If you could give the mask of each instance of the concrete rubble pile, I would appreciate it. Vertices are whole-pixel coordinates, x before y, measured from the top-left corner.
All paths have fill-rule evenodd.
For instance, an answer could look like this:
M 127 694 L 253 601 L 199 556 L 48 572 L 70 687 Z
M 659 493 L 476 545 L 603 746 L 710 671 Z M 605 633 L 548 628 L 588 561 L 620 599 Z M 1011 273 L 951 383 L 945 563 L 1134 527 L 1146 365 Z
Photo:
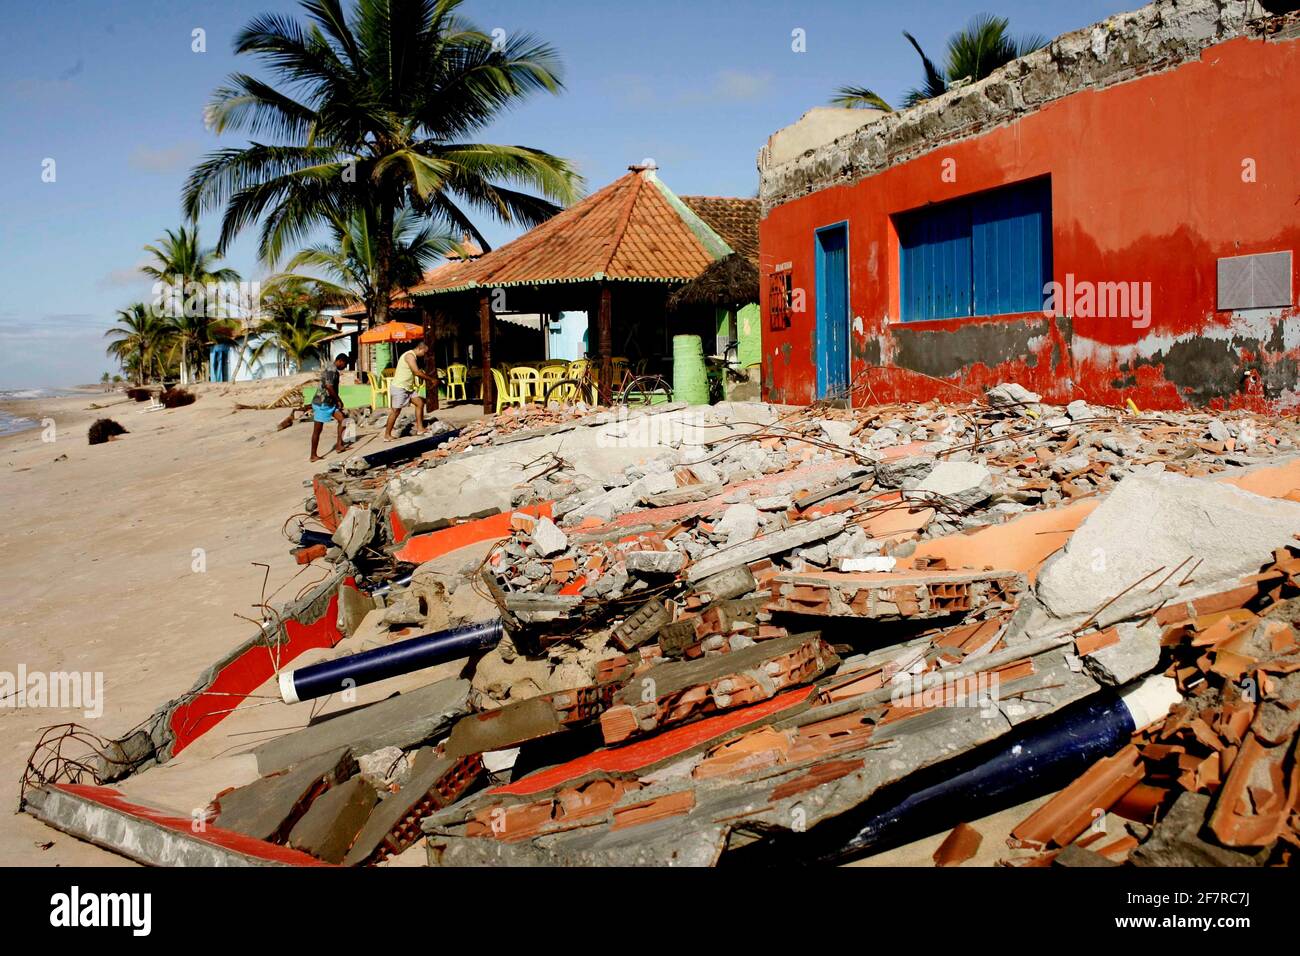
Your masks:
M 1073 404 L 1056 408 L 1011 382 L 975 401 L 840 409 L 749 405 L 507 413 L 377 459 L 356 459 L 317 479 L 309 508 L 330 536 L 299 547 L 356 587 L 337 605 L 342 639 L 323 666 L 348 667 L 471 622 L 500 621 L 499 643 L 459 660 L 459 673 L 257 745 L 259 780 L 214 796 L 204 816 L 211 826 L 336 864 L 372 864 L 420 845 L 429 865 L 709 865 L 747 861 L 836 862 L 955 826 L 941 862 L 962 862 L 980 843 L 971 816 L 1062 790 L 1016 830 L 1005 861 L 1013 865 L 1293 863 L 1297 832 L 1300 643 L 1293 628 L 1300 600 L 1300 461 L 1296 421 L 1239 413 L 1157 414 Z M 1000 771 L 1055 736 L 1083 741 L 1043 759 L 1057 774 Z M 59 827 L 52 797 L 36 791 L 34 813 Z M 150 760 L 165 761 L 168 749 L 156 738 Z

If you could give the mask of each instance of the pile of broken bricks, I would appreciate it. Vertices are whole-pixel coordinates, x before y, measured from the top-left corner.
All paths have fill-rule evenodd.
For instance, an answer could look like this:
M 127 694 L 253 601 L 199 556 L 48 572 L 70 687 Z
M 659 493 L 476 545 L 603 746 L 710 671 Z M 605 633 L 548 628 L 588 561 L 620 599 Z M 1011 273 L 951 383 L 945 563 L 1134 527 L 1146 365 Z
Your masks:
M 1300 636 L 1295 629 L 1300 613 L 1300 546 L 1279 549 L 1269 567 L 1225 591 L 1185 603 L 1167 605 L 1154 614 L 1169 661 L 1167 672 L 1185 696 L 1163 720 L 1139 731 L 1121 751 L 1103 759 L 1022 822 L 1012 833 L 1012 847 L 1036 851 L 1010 860 L 1015 865 L 1108 866 L 1131 860 L 1141 866 L 1217 866 L 1296 865 L 1300 855 Z M 1091 645 L 1097 649 L 1119 640 L 1115 627 L 1098 634 Z M 1107 817 L 1122 824 L 1108 831 Z
M 841 409 L 734 408 L 746 424 L 716 438 L 707 431 L 619 458 L 598 441 L 584 460 L 562 443 L 583 429 L 619 429 L 619 415 L 538 410 L 484 421 L 435 451 L 398 465 L 334 475 L 335 488 L 350 501 L 329 556 L 370 594 L 348 630 L 351 651 L 384 646 L 461 622 L 501 618 L 506 632 L 496 648 L 464 660 L 459 674 L 256 745 L 260 780 L 215 795 L 204 817 L 211 826 L 292 848 L 329 863 L 372 864 L 411 849 L 432 865 L 707 865 L 774 847 L 810 862 L 852 858 L 865 811 L 918 779 L 1108 693 L 1155 681 L 1182 704 L 1157 714 L 1017 829 L 1008 863 L 1291 861 L 1296 829 L 1296 638 L 1291 626 L 1300 568 L 1291 547 L 1300 531 L 1300 429 L 1293 420 L 1249 414 L 1156 414 L 1086 406 L 1051 407 L 1017 385 L 998 386 L 979 401 Z M 450 512 L 438 475 L 509 448 L 515 477 L 495 509 Z M 400 557 L 411 541 L 496 518 L 493 535 L 413 568 Z M 946 866 L 969 860 L 981 841 L 970 820 L 952 821 L 932 833 L 956 826 L 935 859 Z M 1107 838 L 1092 831 L 1098 812 L 1124 817 Z M 444 521 L 412 523 L 441 506 Z

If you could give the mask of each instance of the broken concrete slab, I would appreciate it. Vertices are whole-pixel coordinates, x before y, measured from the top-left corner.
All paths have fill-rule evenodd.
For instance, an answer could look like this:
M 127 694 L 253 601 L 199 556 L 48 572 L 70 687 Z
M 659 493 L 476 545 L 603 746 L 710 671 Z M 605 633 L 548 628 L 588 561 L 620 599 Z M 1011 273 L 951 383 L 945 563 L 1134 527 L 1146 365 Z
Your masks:
M 280 773 L 263 777 L 251 784 L 218 795 L 213 802 L 216 824 L 222 828 L 270 842 L 282 842 L 313 801 L 333 786 L 350 777 L 358 767 L 349 748 L 343 747 L 307 759 Z
M 532 542 L 538 553 L 543 557 L 549 557 L 564 551 L 568 546 L 568 539 L 565 533 L 546 516 L 538 519 L 531 532 Z
M 912 490 L 903 494 L 906 499 L 935 504 L 939 507 L 963 512 L 971 510 L 992 496 L 994 485 L 993 475 L 988 468 L 978 462 L 942 461 L 926 474 Z
M 830 537 L 843 531 L 847 521 L 845 514 L 833 514 L 810 521 L 799 521 L 784 529 L 764 535 L 751 541 L 732 547 L 725 548 L 703 558 L 686 570 L 686 579 L 691 582 L 697 582 L 717 573 L 804 545 Z
M 1111 686 L 1123 686 L 1155 669 L 1160 659 L 1162 629 L 1153 618 L 1139 624 L 1124 621 L 1117 626 L 1118 640 L 1082 657 L 1084 667 L 1100 683 Z
M 1131 854 L 1131 860 L 1137 867 L 1174 866 L 1249 867 L 1263 865 L 1268 855 L 1267 849 L 1252 853 L 1223 847 L 1208 840 L 1205 822 L 1212 801 L 1209 795 L 1187 791 L 1180 795 L 1165 817 L 1156 825 L 1150 837 Z
M 447 806 L 458 800 L 483 772 L 483 763 L 478 755 L 459 758 L 444 757 L 433 748 L 425 747 L 417 752 L 413 761 L 411 776 L 399 792 L 386 797 L 373 810 L 343 860 L 344 865 L 360 865 L 373 862 L 400 853 L 421 837 L 420 820 L 435 810 Z
M 269 866 L 320 866 L 322 862 L 302 852 L 213 826 L 196 827 L 192 815 L 141 805 L 125 798 L 117 789 L 101 786 L 69 784 L 50 784 L 24 793 L 22 810 L 54 828 L 148 866 L 185 867 Z
M 301 729 L 258 745 L 253 751 L 257 759 L 259 772 L 264 775 L 276 773 L 306 759 L 347 747 L 355 754 L 365 754 L 387 746 L 407 748 L 434 738 L 448 730 L 454 722 L 469 711 L 470 681 L 454 679 L 441 681 L 394 696 L 378 702 L 326 717 Z
M 354 588 L 341 588 L 338 593 L 338 606 L 337 619 L 339 632 L 345 637 L 350 637 L 358 631 L 366 617 L 376 606 L 372 596 Z
M 710 576 L 695 583 L 691 591 L 692 595 L 702 603 L 737 598 L 756 590 L 757 582 L 749 567 L 741 565 Z
M 760 525 L 760 515 L 758 509 L 749 504 L 737 503 L 727 508 L 722 517 L 714 526 L 714 533 L 723 537 L 726 545 L 731 546 L 750 541 L 757 535 Z
M 378 796 L 374 787 L 359 774 L 334 787 L 315 800 L 289 833 L 288 845 L 330 863 L 340 864 L 377 803 Z
M 937 459 L 929 456 L 907 456 L 895 459 L 884 459 L 876 464 L 876 484 L 883 488 L 902 488 L 909 485 L 913 487 L 927 477 L 938 464 Z
M 672 575 L 680 571 L 685 564 L 685 555 L 679 551 L 630 551 L 625 554 L 626 569 L 630 572 L 643 575 Z
M 377 791 L 389 789 L 391 785 L 402 783 L 409 775 L 410 761 L 403 749 L 396 746 L 386 746 L 369 753 L 358 755 L 359 776 L 367 780 Z
M 1000 384 L 987 390 L 986 398 L 990 405 L 997 407 L 1014 407 L 1022 408 L 1028 406 L 1031 410 L 1036 411 L 1035 405 L 1041 401 L 1041 396 L 1016 383 L 1012 382 Z
M 338 545 L 344 556 L 350 560 L 356 557 L 362 548 L 367 546 L 374 538 L 377 526 L 376 514 L 368 507 L 352 506 L 347 512 L 332 537 L 334 543 Z
M 1010 604 L 1026 586 L 1025 577 L 1016 571 L 983 571 L 828 572 L 779 575 L 773 579 L 774 592 L 767 609 L 773 611 L 822 616 L 855 617 L 880 620 L 921 619 L 980 611 L 997 604 Z
M 1046 562 L 1039 573 L 1035 593 L 1038 607 L 1022 610 L 1028 636 L 1068 632 L 1093 616 L 1100 627 L 1127 620 L 1167 603 L 1181 601 L 1222 589 L 1225 584 L 1257 571 L 1270 560 L 1273 550 L 1291 542 L 1300 529 L 1300 503 L 1261 497 L 1226 483 L 1167 474 L 1126 477 L 1088 516 L 1056 555 Z
M 560 732 L 564 727 L 554 706 L 545 697 L 539 696 L 526 700 L 510 703 L 496 709 L 465 716 L 456 723 L 446 744 L 446 751 L 449 756 L 457 757 L 510 748 L 518 744 Z
M 816 632 L 768 640 L 722 655 L 656 665 L 635 677 L 613 695 L 610 707 L 599 716 L 605 743 L 614 743 L 664 727 L 687 722 L 718 711 L 746 705 L 774 697 L 777 693 L 814 680 L 840 660 Z

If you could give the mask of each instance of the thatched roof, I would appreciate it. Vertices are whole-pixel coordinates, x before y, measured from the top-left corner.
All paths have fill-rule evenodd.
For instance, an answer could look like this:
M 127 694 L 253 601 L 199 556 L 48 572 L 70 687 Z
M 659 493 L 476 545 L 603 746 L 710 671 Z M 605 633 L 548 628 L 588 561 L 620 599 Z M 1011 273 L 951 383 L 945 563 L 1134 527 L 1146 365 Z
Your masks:
M 721 308 L 734 309 L 759 301 L 760 275 L 756 265 L 747 257 L 738 253 L 733 253 L 711 264 L 696 278 L 669 296 L 667 306 L 671 311 L 692 305 L 707 305 Z

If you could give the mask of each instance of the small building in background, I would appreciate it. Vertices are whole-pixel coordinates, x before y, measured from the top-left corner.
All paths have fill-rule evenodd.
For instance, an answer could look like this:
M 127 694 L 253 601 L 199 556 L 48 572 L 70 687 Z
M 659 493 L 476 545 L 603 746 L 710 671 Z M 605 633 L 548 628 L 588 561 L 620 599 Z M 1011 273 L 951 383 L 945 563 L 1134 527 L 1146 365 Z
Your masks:
M 631 166 L 628 173 L 511 242 L 472 261 L 451 261 L 433 270 L 408 295 L 423 311 L 436 365 L 464 362 L 473 376 L 491 381 L 486 369 L 497 363 L 590 357 L 599 361 L 619 355 L 658 371 L 670 370 L 673 335 L 699 334 L 710 352 L 718 343 L 719 319 L 714 305 L 669 310 L 668 297 L 702 274 L 709 266 L 737 252 L 725 234 L 744 231 L 743 223 L 734 222 L 737 202 L 747 207 L 751 249 L 756 242 L 757 200 L 677 196 L 658 177 L 653 164 Z M 485 406 L 494 401 L 490 387 L 484 391 Z M 538 317 L 536 337 L 532 317 Z

